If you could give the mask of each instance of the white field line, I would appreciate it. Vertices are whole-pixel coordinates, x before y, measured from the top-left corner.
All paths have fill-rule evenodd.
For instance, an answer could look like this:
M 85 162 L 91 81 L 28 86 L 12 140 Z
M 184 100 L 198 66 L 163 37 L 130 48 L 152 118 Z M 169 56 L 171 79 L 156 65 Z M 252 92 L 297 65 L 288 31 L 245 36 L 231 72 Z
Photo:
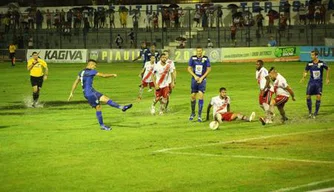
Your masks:
M 327 188 L 315 190 L 309 191 L 310 192 L 333 192 L 334 191 L 334 187 L 330 188 Z
M 284 188 L 277 190 L 271 192 L 286 192 L 291 191 L 302 188 L 306 187 L 315 186 L 319 184 L 326 183 L 332 181 L 334 181 L 334 177 L 333 179 L 329 179 L 321 181 L 313 182 L 307 184 L 295 186 L 295 187 Z M 323 192 L 326 192 L 333 191 L 334 188 L 329 188 L 329 190 L 323 189 L 317 190 L 312 192 L 321 192 L 323 190 L 327 190 Z
M 329 129 L 324 129 L 311 131 L 299 132 L 283 134 L 270 135 L 266 136 L 262 136 L 258 137 L 241 139 L 239 140 L 223 141 L 215 143 L 204 144 L 198 145 L 189 146 L 170 148 L 166 148 L 154 151 L 153 153 L 164 153 L 172 151 L 187 149 L 191 149 L 196 148 L 210 146 L 220 145 L 234 143 L 246 142 L 249 141 L 266 139 L 278 137 L 282 137 L 289 136 L 306 134 L 315 133 L 319 132 L 330 131 L 334 130 L 334 128 L 327 128 Z
M 276 157 L 266 157 L 256 156 L 238 155 L 224 155 L 216 154 L 200 153 L 196 153 L 178 152 L 174 152 L 168 151 L 164 153 L 179 155 L 199 156 L 212 157 L 217 157 L 236 158 L 242 158 L 253 159 L 270 160 L 287 161 L 296 162 L 311 163 L 330 164 L 334 164 L 334 161 L 327 161 L 317 160 L 299 159 L 282 158 Z

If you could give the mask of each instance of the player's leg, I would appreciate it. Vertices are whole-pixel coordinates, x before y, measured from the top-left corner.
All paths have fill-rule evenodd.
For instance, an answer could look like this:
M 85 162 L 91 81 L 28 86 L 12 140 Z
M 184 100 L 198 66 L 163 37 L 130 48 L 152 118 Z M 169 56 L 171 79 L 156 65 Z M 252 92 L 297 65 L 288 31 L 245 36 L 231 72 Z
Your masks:
M 321 102 L 322 90 L 322 84 L 318 84 L 317 87 L 316 103 L 314 117 L 317 116 L 319 111 Z
M 162 94 L 162 89 L 157 89 L 159 90 L 155 90 L 155 96 L 152 103 L 151 107 L 151 111 L 150 111 L 153 116 L 155 113 L 155 106 L 157 102 L 161 100 Z
M 163 89 L 161 90 L 162 92 L 162 97 L 160 101 L 160 111 L 159 113 L 161 116 L 166 109 L 166 104 L 168 100 L 169 94 L 169 86 L 165 87 L 160 89 Z
M 202 122 L 202 120 L 201 116 L 204 104 L 204 95 L 206 88 L 206 80 L 203 80 L 201 84 L 198 85 L 198 97 L 199 99 L 198 104 L 199 108 L 198 113 L 198 122 Z
M 312 83 L 308 83 L 307 89 L 306 92 L 306 102 L 309 114 L 309 118 L 313 118 L 312 109 L 312 103 L 311 96 L 313 92 L 314 86 Z
M 220 113 L 216 113 L 215 116 L 215 121 L 216 119 L 219 123 L 220 125 L 223 121 L 222 116 Z
M 101 130 L 105 130 L 107 131 L 111 130 L 111 127 L 105 125 L 103 121 L 102 112 L 101 110 L 102 108 L 100 104 L 99 104 L 95 106 L 96 112 L 96 116 L 98 120 L 98 122 L 101 128 Z
M 282 120 L 283 122 L 287 120 L 288 120 L 288 119 L 285 114 L 284 106 L 285 104 L 289 99 L 289 97 L 281 96 L 279 96 L 275 98 L 275 104 L 277 107 L 279 111 L 282 118 Z
M 139 90 L 138 99 L 141 100 L 142 98 L 143 91 L 146 86 L 147 88 L 147 83 L 145 82 L 141 82 L 141 86 L 140 84 L 139 88 L 140 86 Z
M 196 98 L 198 91 L 198 86 L 197 82 L 193 79 L 191 81 L 191 114 L 189 118 L 189 120 L 193 120 L 195 116 L 196 99 Z
M 109 98 L 107 96 L 100 94 L 102 93 L 96 92 L 94 93 L 97 99 L 98 98 L 100 99 L 98 100 L 107 104 L 112 107 L 114 107 L 120 109 L 124 112 L 132 107 L 132 104 L 124 105 L 125 106 L 120 105 L 117 103 L 113 101 Z
M 241 120 L 245 121 L 250 122 L 254 119 L 255 115 L 255 112 L 251 112 L 253 113 L 248 117 L 240 113 L 233 113 L 231 117 L 231 120 L 236 120 L 234 119 Z

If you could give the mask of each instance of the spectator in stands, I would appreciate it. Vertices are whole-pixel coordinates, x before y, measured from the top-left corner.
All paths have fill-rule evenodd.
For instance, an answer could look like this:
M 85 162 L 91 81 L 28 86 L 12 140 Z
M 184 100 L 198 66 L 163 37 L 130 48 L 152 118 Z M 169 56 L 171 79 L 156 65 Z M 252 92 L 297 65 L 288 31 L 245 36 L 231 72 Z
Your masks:
M 50 11 L 48 10 L 50 9 L 47 9 L 46 16 L 47 25 L 47 29 L 51 29 L 52 27 L 52 15 Z
M 95 11 L 94 14 L 94 29 L 97 30 L 99 26 L 98 27 L 99 23 L 99 15 L 98 11 Z
M 29 29 L 34 29 L 35 14 L 33 11 L 30 11 L 28 14 L 28 23 Z
M 267 47 L 272 47 L 277 46 L 277 43 L 273 36 L 271 35 L 267 45 L 269 46 Z
M 43 17 L 43 16 L 40 10 L 37 10 L 36 13 L 36 29 L 42 29 Z
M 260 31 L 262 35 L 264 34 L 263 29 L 263 22 L 264 18 L 260 10 L 259 12 L 256 16 L 255 18 L 257 25 L 257 29 L 260 34 Z
M 291 18 L 290 13 L 291 5 L 288 0 L 286 0 L 283 6 L 284 16 L 289 23 L 288 25 L 290 26 L 291 24 Z
M 100 28 L 104 28 L 105 26 L 106 16 L 105 9 L 104 8 L 99 11 L 100 24 Z
M 232 45 L 233 43 L 235 47 L 236 45 L 236 35 L 237 29 L 236 25 L 232 24 L 230 28 L 231 36 Z
M 269 11 L 267 15 L 269 20 L 268 24 L 267 33 L 272 33 L 274 29 L 274 25 L 275 15 L 273 11 Z
M 303 3 L 301 3 L 301 6 L 300 6 L 298 11 L 299 15 L 299 22 L 300 24 L 304 23 L 305 26 L 306 24 L 306 23 L 308 11 Z
M 287 25 L 287 19 L 282 13 L 280 16 L 279 30 L 279 34 L 283 37 L 285 36 L 285 33 Z
M 153 25 L 154 31 L 158 30 L 159 29 L 158 20 L 159 22 L 158 16 L 154 11 L 152 17 L 153 21 Z
M 139 23 L 139 13 L 137 12 L 135 12 L 132 18 L 133 23 L 133 27 L 134 29 L 138 29 Z
M 147 9 L 146 12 L 146 18 L 145 16 L 144 21 L 146 28 L 147 33 L 149 31 L 151 31 L 151 26 L 152 20 L 153 18 L 151 17 L 153 17 Z
M 325 6 L 323 3 L 320 8 L 320 24 L 326 24 L 326 11 L 327 11 Z
M 134 45 L 135 35 L 133 31 L 133 29 L 131 29 L 129 33 L 128 34 L 128 35 L 130 39 L 130 47 L 131 49 Z
M 315 22 L 316 24 L 320 24 L 321 20 L 320 10 L 320 6 L 316 6 L 315 11 L 315 16 L 314 14 Z
M 65 22 L 65 13 L 63 9 L 62 9 L 60 13 L 60 23 L 63 25 Z
M 110 11 L 112 12 L 109 12 L 109 18 L 110 28 L 115 28 L 115 20 L 114 22 L 115 18 L 114 11 Z
M 33 38 L 31 35 L 28 40 L 28 49 L 33 49 L 34 47 L 33 42 Z
M 128 25 L 127 24 L 128 10 L 124 9 L 122 9 L 119 13 L 120 21 L 122 28 L 124 28 Z
M 71 8 L 67 13 L 66 16 L 67 26 L 65 27 L 68 27 L 68 24 L 71 28 L 72 24 L 73 13 Z
M 84 18 L 84 23 L 83 32 L 83 36 L 86 37 L 88 32 L 89 32 L 90 26 L 88 19 L 89 18 Z
M 223 15 L 223 12 L 221 7 L 218 7 L 217 14 L 217 20 L 218 18 L 217 22 L 217 26 L 222 27 L 223 25 L 223 17 L 222 19 Z
M 64 39 L 68 38 L 67 39 L 70 43 L 71 41 L 71 37 L 72 35 L 71 30 L 71 26 L 69 22 L 65 25 L 63 32 Z
M 10 26 L 10 19 L 8 14 L 6 14 L 2 20 L 2 23 L 5 27 L 4 32 L 7 33 L 9 32 Z
M 201 14 L 200 9 L 196 9 L 195 12 L 194 19 L 193 19 L 195 23 L 195 26 L 198 27 L 200 23 Z
M 179 25 L 181 28 L 184 27 L 184 19 L 185 15 L 182 8 L 180 6 L 178 9 L 179 24 Z
M 115 40 L 115 42 L 118 48 L 121 49 L 122 48 L 123 40 L 123 38 L 119 35 L 121 34 L 118 34 Z
M 167 27 L 168 29 L 170 26 L 170 13 L 168 9 L 169 8 L 164 8 L 162 11 L 162 27 L 165 28 Z
M 314 19 L 315 11 L 315 7 L 314 3 L 311 3 L 310 1 L 308 8 L 308 16 L 309 24 L 314 24 Z
M 210 39 L 209 37 L 208 39 L 207 48 L 213 48 L 213 44 Z

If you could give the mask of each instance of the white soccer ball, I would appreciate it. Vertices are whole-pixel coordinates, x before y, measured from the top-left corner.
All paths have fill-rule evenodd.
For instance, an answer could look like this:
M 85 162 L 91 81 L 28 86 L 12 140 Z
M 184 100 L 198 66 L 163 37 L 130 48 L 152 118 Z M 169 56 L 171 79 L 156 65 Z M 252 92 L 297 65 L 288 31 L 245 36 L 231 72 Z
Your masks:
M 210 121 L 209 128 L 213 130 L 217 130 L 219 127 L 219 122 L 217 121 L 212 121 L 211 123 Z

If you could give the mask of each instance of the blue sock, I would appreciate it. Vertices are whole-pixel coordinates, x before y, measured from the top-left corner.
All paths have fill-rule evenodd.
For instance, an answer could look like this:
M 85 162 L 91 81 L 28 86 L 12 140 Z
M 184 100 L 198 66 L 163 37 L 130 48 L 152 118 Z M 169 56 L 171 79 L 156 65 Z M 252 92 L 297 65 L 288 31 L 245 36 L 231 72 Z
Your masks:
M 191 108 L 192 114 L 195 114 L 196 100 L 192 101 L 191 102 Z
M 307 105 L 309 112 L 310 115 L 312 112 L 312 100 L 311 99 L 307 99 Z
M 100 125 L 103 125 L 103 122 L 102 111 L 96 111 L 96 116 Z
M 121 109 L 119 108 L 121 108 L 120 105 L 115 102 L 111 101 L 113 100 L 108 100 L 107 104 L 110 106 L 117 108 Z
M 316 100 L 316 106 L 315 111 L 315 115 L 317 115 L 320 108 L 321 100 Z
M 198 116 L 201 116 L 204 102 L 203 98 L 202 100 L 201 98 L 198 102 L 199 107 Z

